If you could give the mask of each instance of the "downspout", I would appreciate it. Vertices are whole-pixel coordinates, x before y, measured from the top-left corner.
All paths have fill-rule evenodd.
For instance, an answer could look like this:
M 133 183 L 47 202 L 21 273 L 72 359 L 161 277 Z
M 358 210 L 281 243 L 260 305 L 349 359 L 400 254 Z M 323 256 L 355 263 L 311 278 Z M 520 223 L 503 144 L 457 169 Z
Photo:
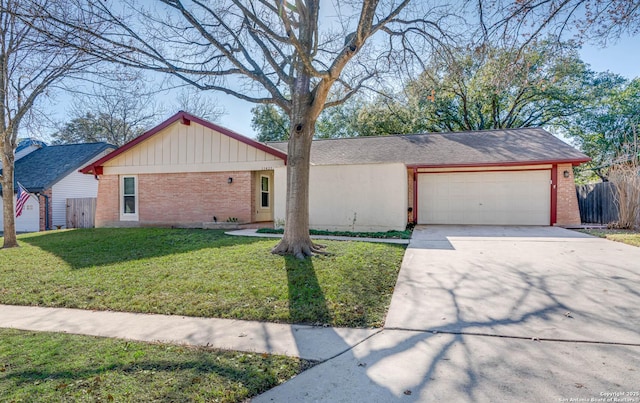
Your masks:
M 45 201 L 45 231 L 49 230 L 51 229 L 49 223 L 49 198 L 46 194 L 42 193 L 41 196 L 43 196 Z

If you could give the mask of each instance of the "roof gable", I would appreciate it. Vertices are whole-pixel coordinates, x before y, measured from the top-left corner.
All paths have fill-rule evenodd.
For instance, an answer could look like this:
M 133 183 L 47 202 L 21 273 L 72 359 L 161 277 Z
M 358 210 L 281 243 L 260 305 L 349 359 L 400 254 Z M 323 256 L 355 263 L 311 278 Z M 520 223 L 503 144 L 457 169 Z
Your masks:
M 313 140 L 311 152 L 311 163 L 318 165 L 331 165 L 385 163 L 401 162 L 410 167 L 479 166 L 529 164 L 543 164 L 563 162 L 570 162 L 576 164 L 589 161 L 590 158 L 543 129 L 539 128 L 520 128 L 492 130 L 443 133 L 432 133 L 370 137 L 361 137 L 319 140 Z M 284 151 L 288 147 L 286 142 L 268 143 L 274 147 Z
M 139 157 L 154 159 L 153 164 L 159 164 L 164 157 L 163 163 L 172 162 L 176 157 L 177 150 L 181 144 L 171 144 L 171 139 L 166 139 L 167 133 L 179 125 L 189 127 L 194 123 L 203 127 L 209 135 L 213 133 L 221 137 L 226 144 L 239 144 L 275 159 L 286 161 L 286 154 L 277 149 L 256 141 L 213 123 L 203 120 L 184 111 L 180 111 L 160 124 L 106 156 L 96 161 L 81 171 L 85 173 L 94 173 L 101 174 L 105 166 L 120 164 L 132 165 L 142 163 Z M 143 143 L 151 148 L 154 147 L 154 139 L 157 147 L 162 141 L 169 142 L 164 149 L 135 154 L 135 150 L 141 150 Z M 202 140 L 202 144 L 197 144 L 193 142 L 182 144 L 183 148 L 189 147 L 195 153 L 201 151 L 206 140 Z M 179 131 L 178 136 L 183 136 L 185 131 Z M 157 135 L 165 138 L 156 139 Z M 193 131 L 186 131 L 186 133 L 193 133 Z

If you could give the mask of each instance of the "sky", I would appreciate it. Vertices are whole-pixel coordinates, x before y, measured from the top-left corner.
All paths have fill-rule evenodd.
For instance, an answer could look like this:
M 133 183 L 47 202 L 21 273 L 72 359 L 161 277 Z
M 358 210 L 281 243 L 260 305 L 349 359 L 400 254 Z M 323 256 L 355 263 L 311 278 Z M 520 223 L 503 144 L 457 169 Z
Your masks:
M 612 44 L 603 47 L 596 45 L 584 45 L 580 52 L 581 57 L 584 62 L 590 65 L 593 71 L 601 72 L 608 71 L 619 74 L 627 78 L 632 79 L 640 76 L 640 38 L 635 38 L 625 37 Z M 247 136 L 254 138 L 255 134 L 251 126 L 251 110 L 255 105 L 235 98 L 230 96 L 220 96 L 221 104 L 225 106 L 227 113 L 219 122 L 222 126 Z
M 629 79 L 640 77 L 640 38 L 623 37 L 603 47 L 595 44 L 585 44 L 580 51 L 581 58 L 585 63 L 589 64 L 592 70 L 599 72 L 608 71 L 619 74 Z M 246 136 L 255 138 L 255 133 L 251 126 L 251 109 L 257 105 L 220 93 L 210 93 L 206 95 L 214 99 L 218 104 L 223 106 L 227 112 L 217 123 L 227 128 Z M 56 115 L 55 120 L 63 122 L 69 120 L 67 115 L 71 97 L 63 96 L 58 97 L 54 110 Z M 174 114 L 177 110 L 165 110 L 165 116 L 159 118 L 159 122 Z

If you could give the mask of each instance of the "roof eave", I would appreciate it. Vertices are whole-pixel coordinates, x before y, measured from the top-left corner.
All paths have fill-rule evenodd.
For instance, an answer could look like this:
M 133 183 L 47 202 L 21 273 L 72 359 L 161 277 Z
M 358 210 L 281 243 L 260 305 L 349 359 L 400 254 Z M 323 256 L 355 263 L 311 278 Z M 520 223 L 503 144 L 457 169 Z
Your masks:
M 509 166 L 538 165 L 552 165 L 570 163 L 575 166 L 591 161 L 591 158 L 587 157 L 578 159 L 575 158 L 569 159 L 535 160 L 531 161 L 514 161 L 492 162 L 470 163 L 448 164 L 407 164 L 408 168 L 461 168 L 486 167 Z

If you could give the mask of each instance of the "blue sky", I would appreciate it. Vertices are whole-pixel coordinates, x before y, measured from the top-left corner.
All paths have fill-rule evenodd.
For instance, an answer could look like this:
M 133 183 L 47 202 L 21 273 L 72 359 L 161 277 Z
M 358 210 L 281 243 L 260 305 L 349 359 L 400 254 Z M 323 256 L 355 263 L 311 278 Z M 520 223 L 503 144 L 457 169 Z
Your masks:
M 580 53 L 583 61 L 589 64 L 594 71 L 608 71 L 622 75 L 630 79 L 640 77 L 640 38 L 623 37 L 614 43 L 610 43 L 605 47 L 590 44 L 584 45 Z M 208 94 L 226 109 L 227 113 L 218 123 L 227 128 L 249 137 L 255 137 L 255 133 L 251 127 L 251 109 L 256 105 L 238 99 L 232 96 L 223 94 Z M 70 97 L 61 94 L 57 99 L 53 108 L 56 115 L 54 119 L 66 122 Z M 159 119 L 161 120 L 172 115 L 177 111 L 167 110 L 164 117 Z
M 580 53 L 582 60 L 590 65 L 592 70 L 597 71 L 610 71 L 624 76 L 630 79 L 640 77 L 640 37 L 632 38 L 626 37 L 604 48 L 592 45 L 584 45 Z
M 615 43 L 610 44 L 604 48 L 596 45 L 584 45 L 580 52 L 582 60 L 590 65 L 592 70 L 599 72 L 608 71 L 622 75 L 630 79 L 640 77 L 640 38 L 631 38 L 627 37 L 619 40 Z M 250 124 L 251 118 L 250 109 L 256 105 L 225 96 L 220 98 L 228 113 L 223 117 L 219 123 L 223 126 L 247 136 L 254 137 L 255 134 Z

